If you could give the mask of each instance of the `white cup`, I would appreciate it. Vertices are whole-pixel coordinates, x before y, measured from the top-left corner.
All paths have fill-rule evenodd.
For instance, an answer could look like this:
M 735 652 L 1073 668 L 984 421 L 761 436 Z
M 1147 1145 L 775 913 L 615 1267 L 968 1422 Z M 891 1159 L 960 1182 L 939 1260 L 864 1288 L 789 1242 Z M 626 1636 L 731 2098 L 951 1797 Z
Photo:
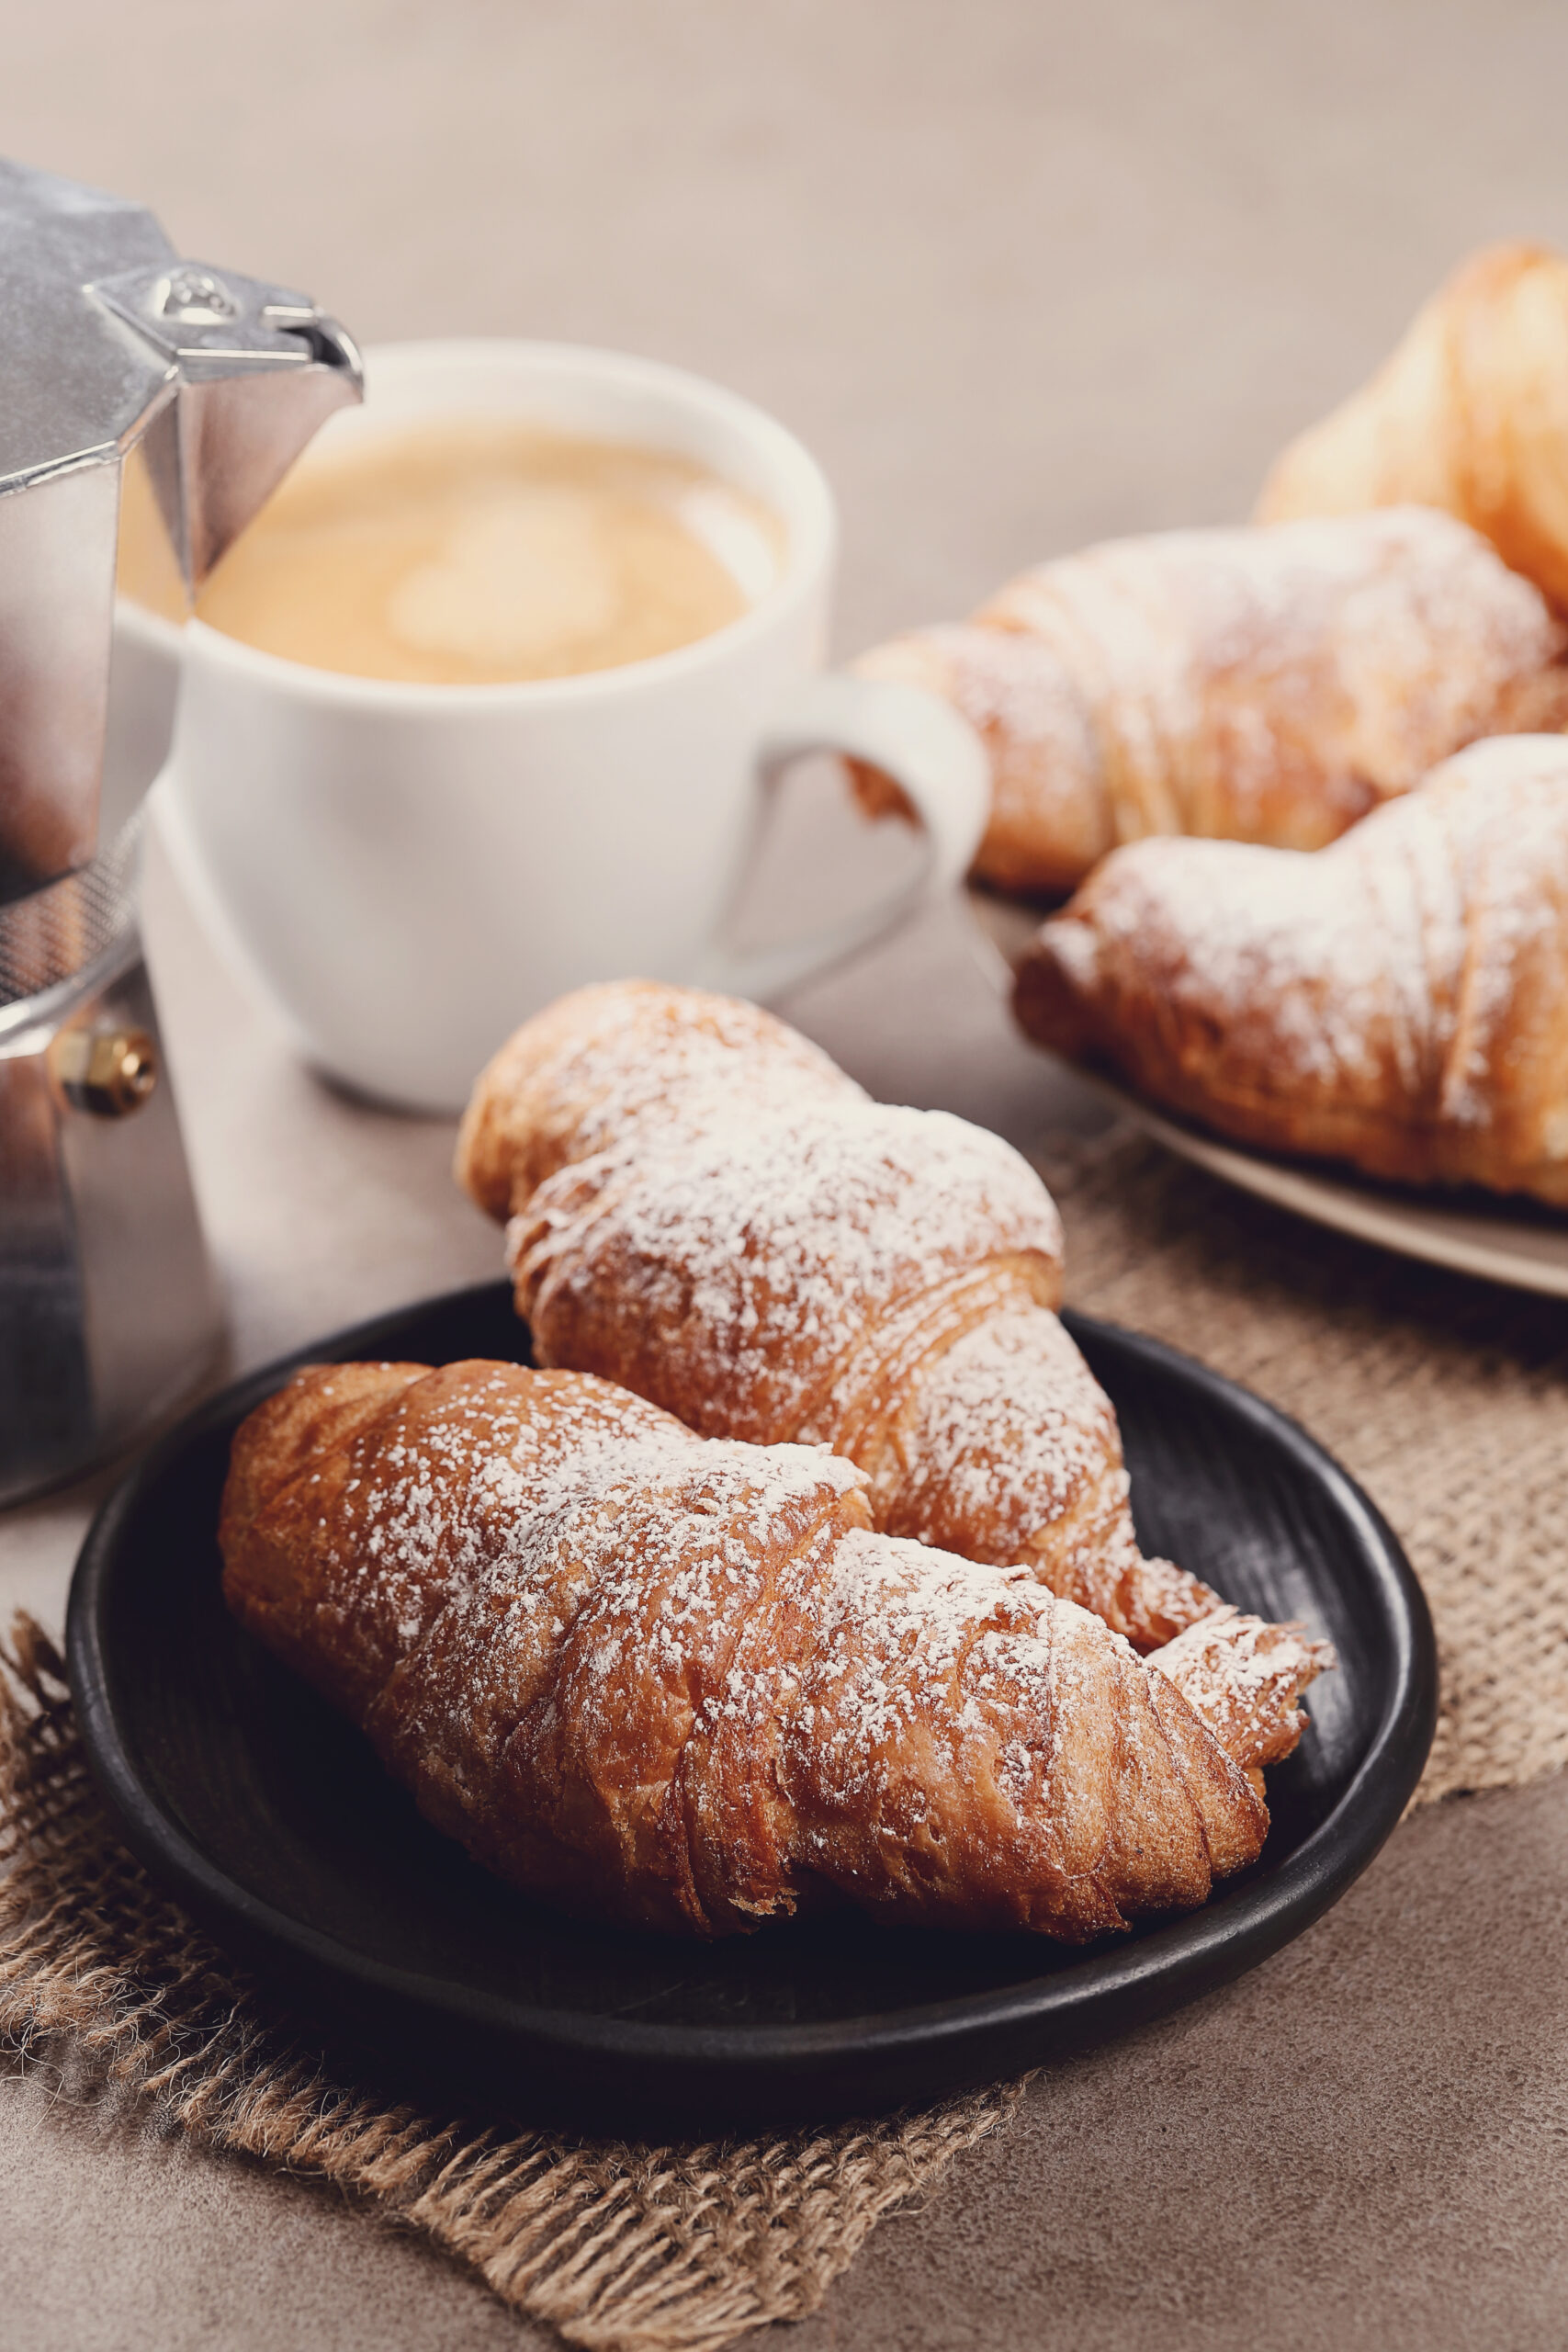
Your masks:
M 469 341 L 391 345 L 367 354 L 367 404 L 333 419 L 321 441 L 340 447 L 427 414 L 513 413 L 558 429 L 667 450 L 694 459 L 767 504 L 784 524 L 786 547 L 775 583 L 735 622 L 671 653 L 560 679 L 476 686 L 389 683 L 314 669 L 260 651 L 195 620 L 182 632 L 122 605 L 118 661 L 148 676 L 183 662 L 173 752 L 158 800 L 164 838 L 220 939 L 280 1012 L 310 1061 L 371 1096 L 425 1110 L 459 1108 L 483 1062 L 516 1024 L 561 992 L 592 979 L 643 975 L 767 997 L 863 945 L 957 883 L 972 859 L 987 812 L 987 774 L 977 738 L 944 703 L 910 689 L 821 672 L 836 543 L 834 503 L 822 473 L 797 440 L 760 410 L 716 386 L 663 366 L 592 349 L 525 342 Z M 819 750 L 855 754 L 897 778 L 924 827 L 925 856 L 919 875 L 852 915 L 758 955 L 728 951 L 723 928 L 754 856 L 765 797 L 794 758 Z

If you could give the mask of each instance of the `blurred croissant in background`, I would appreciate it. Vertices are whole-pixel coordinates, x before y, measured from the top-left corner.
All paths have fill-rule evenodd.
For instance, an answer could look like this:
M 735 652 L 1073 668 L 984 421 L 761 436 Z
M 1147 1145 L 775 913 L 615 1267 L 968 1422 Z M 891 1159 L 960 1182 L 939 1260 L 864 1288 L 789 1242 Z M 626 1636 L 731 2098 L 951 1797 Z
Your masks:
M 1288 447 L 1267 480 L 1257 519 L 1270 523 L 1414 503 L 1447 510 L 1486 536 L 1510 567 L 1533 582 L 1560 607 L 1568 608 L 1568 260 L 1546 248 L 1517 242 L 1484 250 L 1463 263 L 1423 308 L 1389 360 L 1364 388 Z
M 1151 835 L 1192 834 L 1305 851 L 1324 847 L 1385 799 L 1409 790 L 1433 764 L 1481 736 L 1562 727 L 1568 719 L 1564 632 L 1534 586 L 1508 571 L 1483 537 L 1433 509 L 1406 504 L 1398 510 L 1261 527 L 1176 531 L 1106 543 L 1023 573 L 964 624 L 924 628 L 879 647 L 853 665 L 863 674 L 920 685 L 947 697 L 980 733 L 991 763 L 993 803 L 975 872 L 1001 890 L 1062 896 L 1117 845 Z M 861 767 L 852 780 L 867 814 L 905 813 L 902 794 L 879 773 Z
M 1107 1065 L 1145 1096 L 1246 1145 L 1347 1162 L 1371 1175 L 1407 1183 L 1475 1184 L 1568 1207 L 1568 739 L 1556 736 L 1493 740 L 1469 748 L 1320 855 L 1303 855 L 1228 842 L 1148 841 L 1118 850 L 1036 937 L 1019 970 L 1016 1006 L 1022 1027 L 1038 1042 L 1078 1060 Z

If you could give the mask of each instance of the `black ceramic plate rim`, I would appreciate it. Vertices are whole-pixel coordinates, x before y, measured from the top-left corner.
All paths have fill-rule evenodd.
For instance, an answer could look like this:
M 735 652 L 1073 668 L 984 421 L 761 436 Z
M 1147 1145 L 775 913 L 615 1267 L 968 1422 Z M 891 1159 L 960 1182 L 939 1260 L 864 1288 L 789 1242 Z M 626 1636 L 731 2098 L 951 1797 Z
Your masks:
M 72 1584 L 66 1634 L 70 1681 L 90 1769 L 135 1854 L 205 1918 L 226 1916 L 266 1943 L 340 1979 L 559 2053 L 671 2064 L 788 2065 L 852 2048 L 858 2056 L 897 2055 L 1046 2018 L 1063 2019 L 1167 1977 L 1234 1977 L 1311 1924 L 1369 1864 L 1402 1815 L 1429 1750 L 1436 1709 L 1436 1643 L 1424 1597 L 1394 1534 L 1362 1489 L 1300 1425 L 1259 1397 L 1162 1341 L 1068 1312 L 1062 1318 L 1075 1337 L 1102 1331 L 1156 1372 L 1184 1380 L 1282 1443 L 1320 1481 L 1357 1533 L 1392 1634 L 1393 1666 L 1387 1700 L 1366 1755 L 1337 1804 L 1303 1844 L 1268 1874 L 1126 1946 L 1089 1956 L 1072 1969 L 995 1992 L 903 2008 L 893 2022 L 874 2015 L 822 2024 L 729 2029 L 649 2024 L 596 2013 L 548 2010 L 378 1961 L 268 1903 L 217 1867 L 144 1787 L 118 1735 L 102 1637 L 102 1607 L 123 1522 L 171 1459 L 211 1424 L 243 1417 L 303 1363 L 376 1356 L 412 1313 L 458 1307 L 500 1287 L 485 1283 L 414 1302 L 292 1352 L 231 1385 L 184 1419 L 144 1456 L 105 1501 L 84 1541 Z

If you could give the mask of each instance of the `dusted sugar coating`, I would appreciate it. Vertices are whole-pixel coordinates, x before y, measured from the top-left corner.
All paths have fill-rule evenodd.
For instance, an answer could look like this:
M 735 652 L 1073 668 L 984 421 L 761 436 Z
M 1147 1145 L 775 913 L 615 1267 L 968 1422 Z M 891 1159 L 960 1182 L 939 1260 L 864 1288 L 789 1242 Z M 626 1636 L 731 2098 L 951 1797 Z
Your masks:
M 730 1935 L 807 1904 L 847 1899 L 888 1921 L 1036 1931 L 1079 1942 L 1155 1910 L 1192 1905 L 1258 1852 L 1269 1821 L 1256 1770 L 1300 1736 L 1299 1691 L 1327 1657 L 1289 1630 L 1235 1619 L 1238 1681 L 1218 1634 L 1198 1657 L 1174 1650 L 1169 1672 L 1021 1570 L 998 1571 L 870 1531 L 863 1475 L 823 1451 L 706 1441 L 646 1402 L 593 1377 L 473 1361 L 434 1371 L 412 1363 L 310 1367 L 237 1432 L 220 1528 L 226 1600 L 243 1624 L 358 1724 L 431 1821 L 526 1892 L 585 1916 L 684 1933 Z
M 866 1098 L 825 1053 L 761 1009 L 740 999 L 634 982 L 578 990 L 556 1001 L 518 1031 L 490 1064 L 468 1108 L 458 1148 L 458 1178 L 484 1210 L 501 1223 L 556 1171 L 615 1144 L 638 1126 L 651 1133 L 691 1116 L 683 1108 L 720 1092 L 730 1107 L 732 1123 L 760 1115 L 779 1086 L 799 1103 Z M 1050 1247 L 1059 1250 L 1059 1226 Z
M 1417 792 L 1378 812 L 1342 842 L 1313 857 L 1229 843 L 1148 842 L 1116 852 L 1031 945 L 1019 973 L 1016 1003 L 1021 1023 L 1038 1041 L 1074 1057 L 1109 1063 L 1143 1093 L 1245 1143 L 1348 1161 L 1376 1176 L 1409 1182 L 1474 1183 L 1568 1205 L 1568 739 L 1541 736 L 1490 741 L 1442 764 Z
M 1117 811 L 1109 792 L 1093 705 L 1064 655 L 1037 636 L 971 621 L 923 628 L 874 648 L 852 665 L 863 676 L 923 688 L 950 701 L 980 736 L 990 766 L 991 799 L 987 826 L 975 859 L 974 874 L 1000 890 L 1053 895 L 1068 891 L 1119 840 Z M 854 794 L 867 816 L 915 818 L 913 808 L 897 782 L 862 762 L 850 763 Z
M 1001 888 L 1056 893 L 1073 888 L 1111 848 L 1149 835 L 1190 834 L 1311 851 L 1328 843 L 1385 798 L 1409 791 L 1433 764 L 1479 737 L 1568 724 L 1568 638 L 1534 585 L 1510 572 L 1483 537 L 1452 516 L 1413 504 L 1378 513 L 1240 528 L 1179 531 L 1102 544 L 1021 575 L 963 626 L 927 629 L 877 649 L 855 665 L 865 674 L 924 685 L 950 698 L 987 743 L 994 806 L 976 871 Z M 857 787 L 873 813 L 898 805 L 894 787 L 861 770 Z
M 458 1141 L 458 1178 L 493 1216 L 510 1216 L 509 1256 L 539 1362 L 614 1378 L 709 1436 L 823 1444 L 865 1469 L 877 1528 L 996 1564 L 1029 1566 L 1055 1592 L 1093 1610 L 1143 1649 L 1154 1648 L 1219 1604 L 1194 1577 L 1138 1554 L 1114 1414 L 1053 1311 L 1059 1296 L 1061 1237 L 1055 1208 L 1032 1169 L 998 1136 L 947 1114 L 880 1105 L 773 1015 L 703 992 L 635 981 L 578 991 L 521 1029 L 479 1080 Z

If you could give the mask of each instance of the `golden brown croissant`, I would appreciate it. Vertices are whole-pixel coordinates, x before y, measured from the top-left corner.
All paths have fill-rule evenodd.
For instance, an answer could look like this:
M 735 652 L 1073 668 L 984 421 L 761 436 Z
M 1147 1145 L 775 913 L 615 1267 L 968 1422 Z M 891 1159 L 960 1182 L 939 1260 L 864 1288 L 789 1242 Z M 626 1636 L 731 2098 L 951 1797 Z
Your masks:
M 1314 856 L 1232 843 L 1146 842 L 1113 853 L 1028 950 L 1016 983 L 1018 1016 L 1031 1036 L 1070 1056 L 1106 1061 L 1151 1098 L 1250 1144 L 1346 1160 L 1377 1176 L 1410 1182 L 1472 1182 L 1568 1204 L 1568 738 L 1504 738 L 1472 747 L 1438 769 L 1419 791 L 1377 812 L 1344 840 Z
M 1003 889 L 1052 893 L 1071 889 L 1113 845 L 1152 834 L 1193 834 L 1314 850 L 1332 841 L 1383 798 L 1411 788 L 1433 763 L 1477 737 L 1568 723 L 1567 640 L 1537 591 L 1509 572 L 1483 540 L 1449 517 L 1411 506 L 1395 512 L 1263 528 L 1178 531 L 1105 544 L 1022 575 L 964 626 L 929 629 L 882 646 L 855 665 L 866 674 L 919 684 L 945 695 L 981 733 L 992 763 L 994 807 L 975 871 Z M 896 790 L 869 770 L 855 770 L 857 791 L 872 814 L 898 805 Z
M 823 1895 L 846 1897 L 888 1921 L 1039 1931 L 1080 1941 L 1161 1908 L 1190 1905 L 1259 1851 L 1269 1815 L 1251 1776 L 1300 1736 L 1296 1697 L 1326 1656 L 1288 1630 L 1228 1614 L 1159 1667 L 1020 1570 L 1002 1573 L 871 1532 L 863 1476 L 822 1452 L 704 1441 L 650 1405 L 594 1378 L 483 1363 L 311 1367 L 251 1416 L 236 1436 L 221 1526 L 225 1595 L 240 1621 L 359 1725 L 429 1818 L 525 1891 L 585 1915 L 702 1936 L 735 1933 Z
M 1333 514 L 1414 503 L 1447 510 L 1488 537 L 1509 566 L 1533 582 L 1559 606 L 1568 606 L 1568 260 L 1544 247 L 1508 243 L 1467 259 L 1424 307 L 1388 361 L 1366 386 L 1287 448 L 1268 478 L 1258 510 L 1260 521 Z
M 512 1220 L 508 1251 L 539 1362 L 612 1377 L 709 1436 L 826 1444 L 867 1472 L 875 1526 L 983 1561 L 1030 1565 L 1053 1590 L 1090 1609 L 1146 1650 L 1218 1605 L 1198 1580 L 1137 1552 L 1114 1412 L 1052 1310 L 1060 1294 L 1060 1225 L 1049 1195 L 1029 1165 L 997 1136 L 949 1115 L 877 1104 L 807 1041 L 751 1005 L 699 992 L 637 982 L 581 989 L 519 1030 L 479 1080 L 458 1139 L 457 1175 L 491 1215 Z

